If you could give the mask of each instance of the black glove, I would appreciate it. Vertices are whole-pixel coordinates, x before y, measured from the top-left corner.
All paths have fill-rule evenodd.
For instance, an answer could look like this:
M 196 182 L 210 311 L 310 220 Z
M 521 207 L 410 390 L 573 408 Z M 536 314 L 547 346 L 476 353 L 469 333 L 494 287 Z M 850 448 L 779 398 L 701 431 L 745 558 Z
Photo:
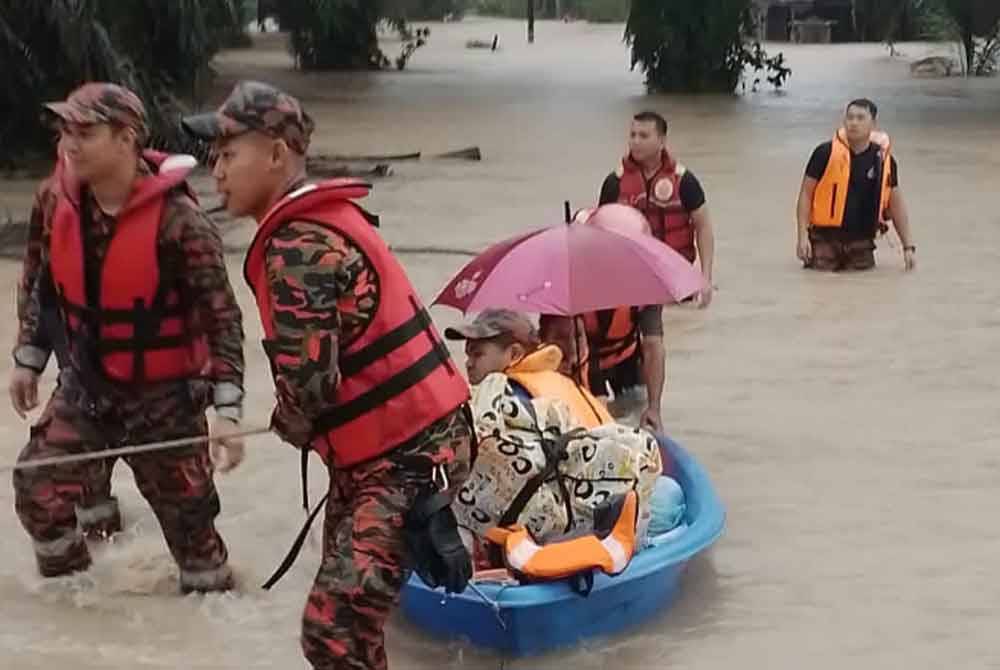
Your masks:
M 435 551 L 440 560 L 439 566 L 441 570 L 439 578 L 448 593 L 459 593 L 464 591 L 473 573 L 472 561 L 458 531 L 457 521 L 450 505 L 431 516 L 428 526 L 428 533 Z
M 472 561 L 459 535 L 457 522 L 450 506 L 450 499 L 445 493 L 428 492 L 420 495 L 406 517 L 405 532 L 412 568 L 425 583 L 433 589 L 443 585 L 447 593 L 459 593 L 464 591 L 473 573 Z

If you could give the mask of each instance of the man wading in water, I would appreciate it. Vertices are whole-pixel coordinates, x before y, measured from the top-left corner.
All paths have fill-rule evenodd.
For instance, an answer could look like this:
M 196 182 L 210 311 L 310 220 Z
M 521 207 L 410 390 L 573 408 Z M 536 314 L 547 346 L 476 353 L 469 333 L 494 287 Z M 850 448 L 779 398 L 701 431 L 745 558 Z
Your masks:
M 469 473 L 472 432 L 468 385 L 459 374 L 402 267 L 375 230 L 376 219 L 353 201 L 368 194 L 369 186 L 356 180 L 333 180 L 306 185 L 306 154 L 314 124 L 296 99 L 262 82 L 239 82 L 218 112 L 186 118 L 183 124 L 193 135 L 214 142 L 217 160 L 212 172 L 230 214 L 254 217 L 259 227 L 247 255 L 244 271 L 258 304 L 278 399 L 272 425 L 282 438 L 300 449 L 317 451 L 329 468 L 330 486 L 326 505 L 323 559 L 304 611 L 301 641 L 306 658 L 318 670 L 384 670 L 387 666 L 383 629 L 403 585 L 414 515 L 428 520 L 424 540 L 431 546 L 445 587 L 461 592 L 473 568 L 460 538 L 450 504 L 450 491 L 459 488 Z M 427 564 L 413 561 L 418 572 Z
M 9 389 L 14 408 L 22 417 L 38 405 L 38 377 L 46 366 L 53 343 L 42 330 L 46 311 L 58 310 L 67 346 L 57 388 L 34 427 L 18 461 L 83 454 L 137 441 L 155 441 L 208 435 L 205 408 L 213 404 L 216 415 L 211 432 L 216 443 L 126 457 L 140 490 L 153 509 L 179 570 L 181 591 L 226 591 L 234 586 L 226 546 L 214 525 L 221 506 L 213 480 L 213 466 L 228 471 L 243 459 L 243 442 L 236 434 L 242 413 L 243 358 L 241 313 L 229 282 L 217 229 L 198 207 L 185 180 L 196 160 L 141 150 L 148 135 L 145 108 L 135 93 L 112 83 L 87 83 L 65 101 L 46 105 L 58 119 L 61 159 L 36 212 L 37 228 L 26 255 L 18 307 L 19 331 Z M 92 558 L 77 523 L 92 521 L 110 493 L 110 459 L 15 471 L 13 479 L 17 515 L 33 541 L 38 570 L 46 578 L 88 569 Z M 114 531 L 118 512 L 112 507 L 103 518 Z
M 798 236 L 797 255 L 806 268 L 823 271 L 860 271 L 875 268 L 875 237 L 888 229 L 888 222 L 892 222 L 902 243 L 906 270 L 914 269 L 916 249 L 910 229 L 908 212 L 899 185 L 897 162 L 891 154 L 891 144 L 887 134 L 876 131 L 877 107 L 871 100 L 857 99 L 848 104 L 843 125 L 832 140 L 819 145 L 814 151 L 808 163 L 798 199 L 797 212 Z

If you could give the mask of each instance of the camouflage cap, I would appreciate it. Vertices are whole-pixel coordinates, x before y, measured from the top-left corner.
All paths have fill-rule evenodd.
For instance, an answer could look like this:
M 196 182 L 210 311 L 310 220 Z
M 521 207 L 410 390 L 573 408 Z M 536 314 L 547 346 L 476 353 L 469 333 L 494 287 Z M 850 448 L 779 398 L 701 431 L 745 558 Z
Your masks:
M 66 122 L 82 124 L 117 123 L 134 129 L 138 135 L 140 143 L 144 142 L 148 134 L 146 113 L 143 103 L 136 94 L 124 87 L 113 83 L 103 82 L 91 82 L 83 85 L 73 91 L 65 101 L 46 103 L 45 107 Z
M 255 81 L 239 81 L 229 96 L 216 112 L 187 116 L 182 119 L 182 125 L 187 132 L 200 139 L 208 141 L 239 135 L 251 131 L 259 131 L 285 140 L 292 149 L 302 154 L 306 154 L 315 123 L 304 111 L 299 100 L 268 84 Z
M 454 328 L 445 329 L 445 337 L 450 340 L 475 340 L 490 339 L 503 335 L 510 335 L 519 343 L 529 346 L 537 346 L 540 341 L 536 328 L 524 314 L 509 309 L 492 309 L 484 311 L 471 321 Z

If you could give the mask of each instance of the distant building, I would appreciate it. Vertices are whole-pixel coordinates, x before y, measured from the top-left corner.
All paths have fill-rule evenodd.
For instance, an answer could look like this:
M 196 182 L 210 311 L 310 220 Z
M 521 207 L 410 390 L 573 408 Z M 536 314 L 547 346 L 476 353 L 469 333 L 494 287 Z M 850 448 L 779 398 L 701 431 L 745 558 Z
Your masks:
M 783 42 L 846 42 L 856 39 L 853 6 L 852 0 L 753 0 L 756 32 L 755 37 L 764 41 Z

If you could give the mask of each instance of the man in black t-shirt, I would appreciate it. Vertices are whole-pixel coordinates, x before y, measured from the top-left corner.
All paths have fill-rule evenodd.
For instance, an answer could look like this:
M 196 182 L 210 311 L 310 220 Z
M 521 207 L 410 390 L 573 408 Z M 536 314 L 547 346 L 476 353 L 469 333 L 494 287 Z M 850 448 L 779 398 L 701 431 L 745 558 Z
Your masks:
M 628 152 L 602 183 L 598 205 L 617 203 L 633 207 L 644 215 L 649 224 L 651 234 L 700 267 L 706 281 L 704 289 L 691 299 L 701 308 L 707 308 L 713 298 L 714 232 L 702 186 L 693 173 L 675 159 L 667 147 L 668 124 L 664 117 L 654 111 L 643 111 L 633 117 L 629 133 Z M 616 397 L 608 408 L 616 418 L 625 419 L 637 414 L 640 424 L 662 433 L 661 402 L 665 379 L 665 348 L 663 342 L 662 305 L 602 310 L 594 315 L 587 333 L 591 356 L 590 385 L 595 395 L 604 396 L 609 387 Z
M 888 136 L 876 131 L 877 107 L 868 99 L 859 99 L 848 104 L 844 125 L 833 140 L 820 145 L 814 150 L 806 169 L 797 206 L 798 234 L 797 255 L 807 268 L 831 271 L 872 269 L 875 265 L 875 239 L 891 220 L 903 245 L 905 266 L 908 271 L 915 267 L 915 250 L 909 224 L 909 217 L 899 186 L 898 164 L 892 154 Z

